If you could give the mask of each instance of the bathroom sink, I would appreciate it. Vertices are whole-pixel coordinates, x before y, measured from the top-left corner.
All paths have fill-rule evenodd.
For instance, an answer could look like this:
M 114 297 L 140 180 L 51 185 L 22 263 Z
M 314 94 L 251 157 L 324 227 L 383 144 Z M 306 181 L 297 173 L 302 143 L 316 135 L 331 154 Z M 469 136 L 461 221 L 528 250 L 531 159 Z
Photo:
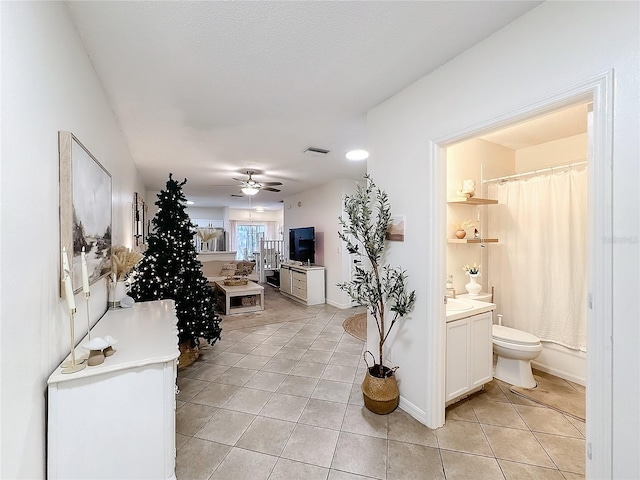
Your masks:
M 469 302 L 462 300 L 447 298 L 446 310 L 447 312 L 464 311 L 472 309 L 473 305 Z

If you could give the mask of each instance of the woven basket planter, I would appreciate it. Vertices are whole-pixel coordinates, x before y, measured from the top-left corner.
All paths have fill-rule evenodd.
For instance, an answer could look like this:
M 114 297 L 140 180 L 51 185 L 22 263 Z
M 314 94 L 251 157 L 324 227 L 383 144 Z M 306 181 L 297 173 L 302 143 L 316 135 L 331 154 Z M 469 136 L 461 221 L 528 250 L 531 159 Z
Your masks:
M 396 378 L 394 373 L 397 367 L 392 369 L 384 366 L 382 366 L 385 377 L 382 378 L 375 375 L 379 372 L 379 365 L 375 363 L 372 367 L 368 367 L 362 386 L 364 401 L 366 408 L 374 413 L 382 415 L 391 413 L 396 409 L 399 403 L 399 391 Z M 365 361 L 366 359 L 366 354 L 371 352 L 365 352 Z

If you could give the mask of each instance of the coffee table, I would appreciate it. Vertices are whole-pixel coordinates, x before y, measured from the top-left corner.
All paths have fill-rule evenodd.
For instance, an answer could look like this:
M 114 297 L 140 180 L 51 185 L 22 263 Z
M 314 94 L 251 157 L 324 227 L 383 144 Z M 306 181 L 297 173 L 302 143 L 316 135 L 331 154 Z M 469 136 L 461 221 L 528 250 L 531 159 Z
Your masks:
M 246 285 L 231 286 L 225 285 L 223 281 L 216 281 L 215 286 L 219 293 L 218 302 L 219 308 L 227 315 L 259 311 L 264 310 L 264 287 L 254 282 L 249 281 Z

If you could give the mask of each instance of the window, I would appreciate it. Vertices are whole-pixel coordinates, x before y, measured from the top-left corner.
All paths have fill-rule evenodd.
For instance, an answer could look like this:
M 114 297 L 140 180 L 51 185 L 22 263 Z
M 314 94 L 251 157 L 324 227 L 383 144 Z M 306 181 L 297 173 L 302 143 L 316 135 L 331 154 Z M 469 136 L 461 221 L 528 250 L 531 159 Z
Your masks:
M 237 251 L 236 258 L 239 260 L 246 260 L 253 259 L 254 252 L 259 251 L 260 247 L 260 239 L 265 237 L 265 225 L 238 225 L 236 234 L 237 242 Z

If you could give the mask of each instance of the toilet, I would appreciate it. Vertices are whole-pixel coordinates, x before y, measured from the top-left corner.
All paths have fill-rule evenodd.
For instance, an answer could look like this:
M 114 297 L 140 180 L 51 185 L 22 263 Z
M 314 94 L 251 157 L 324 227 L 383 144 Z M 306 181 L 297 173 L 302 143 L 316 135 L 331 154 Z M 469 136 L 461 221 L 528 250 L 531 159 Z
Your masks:
M 532 334 L 519 330 L 501 325 L 492 325 L 493 351 L 498 356 L 494 377 L 512 385 L 527 388 L 534 388 L 537 384 L 533 376 L 530 362 L 538 356 L 543 348 L 539 338 Z

